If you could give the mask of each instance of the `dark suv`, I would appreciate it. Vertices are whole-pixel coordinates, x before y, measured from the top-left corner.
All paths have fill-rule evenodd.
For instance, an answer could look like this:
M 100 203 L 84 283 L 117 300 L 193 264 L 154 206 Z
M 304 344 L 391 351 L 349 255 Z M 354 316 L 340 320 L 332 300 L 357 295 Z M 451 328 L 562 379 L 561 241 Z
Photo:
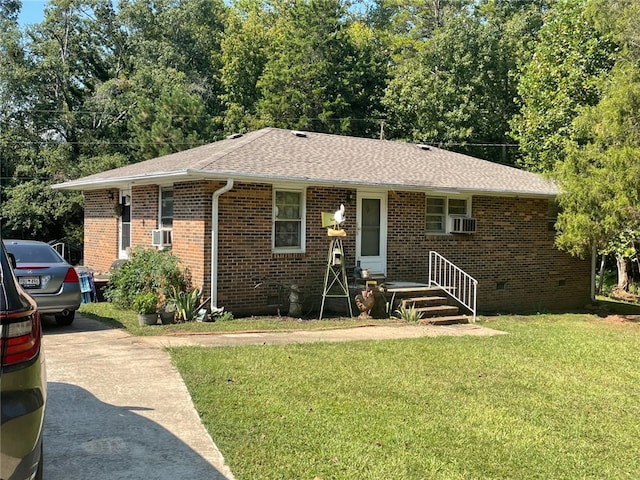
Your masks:
M 42 479 L 42 432 L 46 399 L 46 381 L 44 357 L 41 347 L 42 333 L 40 319 L 35 301 L 20 287 L 13 272 L 11 261 L 0 240 L 0 452 L 0 478 L 13 480 Z

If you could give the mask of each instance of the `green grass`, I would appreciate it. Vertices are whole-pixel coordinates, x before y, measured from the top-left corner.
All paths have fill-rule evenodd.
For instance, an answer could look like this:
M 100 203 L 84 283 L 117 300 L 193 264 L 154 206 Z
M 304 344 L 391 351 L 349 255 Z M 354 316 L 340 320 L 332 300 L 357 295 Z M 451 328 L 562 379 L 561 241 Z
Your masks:
M 219 322 L 191 322 L 167 325 L 139 326 L 137 318 L 137 314 L 133 311 L 121 310 L 106 302 L 82 304 L 80 310 L 84 316 L 98 320 L 114 328 L 122 328 L 127 330 L 130 334 L 138 336 L 153 336 L 198 333 L 211 333 L 261 331 L 282 331 L 347 328 L 373 324 L 397 324 L 398 320 L 363 320 L 356 318 L 329 318 L 321 320 L 303 320 L 287 317 L 260 317 L 242 318 Z
M 486 318 L 480 323 L 510 333 L 494 337 L 442 337 L 395 341 L 216 348 L 171 348 L 171 356 L 184 378 L 203 421 L 238 480 L 277 479 L 606 479 L 640 478 L 640 326 L 634 323 L 605 320 L 592 315 L 564 315 Z

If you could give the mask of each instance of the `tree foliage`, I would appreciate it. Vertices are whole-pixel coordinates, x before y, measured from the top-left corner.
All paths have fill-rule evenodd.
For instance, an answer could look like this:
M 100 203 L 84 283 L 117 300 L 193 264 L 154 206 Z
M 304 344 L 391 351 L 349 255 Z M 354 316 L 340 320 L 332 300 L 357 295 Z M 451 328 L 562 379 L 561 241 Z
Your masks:
M 614 254 L 618 270 L 618 289 L 628 288 L 628 261 L 637 257 L 636 248 L 640 239 L 640 69 L 635 23 L 632 19 L 637 18 L 638 6 L 632 2 L 614 2 L 615 20 L 611 17 L 610 7 L 597 0 L 590 4 L 589 12 L 603 35 L 609 35 L 617 44 L 614 69 L 597 85 L 602 93 L 596 105 L 580 107 L 571 127 L 572 135 L 565 145 L 566 160 L 556 165 L 555 176 L 564 190 L 559 200 L 563 210 L 558 222 L 559 231 L 558 244 L 573 253 L 584 255 L 592 244 L 604 255 Z
M 404 19 L 406 13 L 400 14 L 391 22 L 390 47 L 395 65 L 384 99 L 390 135 L 415 141 L 438 143 L 460 151 L 504 162 L 513 161 L 512 155 L 507 158 L 506 146 L 511 143 L 508 122 L 516 112 L 516 85 L 512 79 L 519 53 L 539 22 L 540 8 L 532 2 L 504 2 L 492 1 L 468 2 L 444 1 L 422 2 L 420 18 L 420 28 Z M 380 2 L 384 12 L 392 9 L 389 2 Z
M 602 95 L 601 82 L 614 65 L 616 44 L 596 28 L 592 17 L 587 13 L 586 0 L 560 0 L 547 12 L 530 56 L 520 65 L 518 83 L 520 112 L 511 119 L 512 134 L 519 141 L 523 165 L 532 171 L 549 172 L 554 168 L 555 163 L 564 159 L 564 141 L 572 135 L 572 122 L 581 106 L 596 105 Z
M 640 68 L 628 64 L 614 69 L 602 100 L 595 106 L 583 108 L 573 123 L 574 135 L 566 147 L 566 160 L 558 165 L 555 175 L 564 192 L 560 197 L 560 203 L 563 209 L 558 222 L 560 233 L 558 239 L 559 245 L 576 254 L 585 254 L 594 243 L 602 250 L 621 233 L 629 230 L 640 231 Z

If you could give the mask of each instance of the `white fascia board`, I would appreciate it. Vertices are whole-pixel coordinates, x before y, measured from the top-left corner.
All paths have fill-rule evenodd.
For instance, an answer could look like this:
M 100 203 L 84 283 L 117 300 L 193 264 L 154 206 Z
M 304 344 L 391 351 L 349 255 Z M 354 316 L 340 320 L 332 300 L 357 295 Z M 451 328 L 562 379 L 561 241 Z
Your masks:
M 160 172 L 156 172 L 144 174 L 86 180 L 80 179 L 52 185 L 51 188 L 56 189 L 81 190 L 93 190 L 109 188 L 114 188 L 121 185 L 170 183 L 173 180 L 183 180 L 186 178 L 191 178 L 187 170 L 182 171 Z

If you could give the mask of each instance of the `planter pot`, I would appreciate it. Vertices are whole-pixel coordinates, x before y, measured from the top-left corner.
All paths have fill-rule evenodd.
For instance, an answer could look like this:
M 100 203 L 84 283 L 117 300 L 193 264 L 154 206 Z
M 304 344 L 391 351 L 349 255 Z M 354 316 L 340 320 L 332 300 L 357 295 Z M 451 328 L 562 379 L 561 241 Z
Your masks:
M 153 325 L 157 324 L 157 321 L 158 317 L 157 313 L 147 314 L 140 314 L 139 312 L 138 316 L 138 320 L 140 325 Z
M 159 314 L 161 322 L 164 325 L 170 324 L 174 322 L 175 314 L 175 312 L 170 312 L 161 311 Z

